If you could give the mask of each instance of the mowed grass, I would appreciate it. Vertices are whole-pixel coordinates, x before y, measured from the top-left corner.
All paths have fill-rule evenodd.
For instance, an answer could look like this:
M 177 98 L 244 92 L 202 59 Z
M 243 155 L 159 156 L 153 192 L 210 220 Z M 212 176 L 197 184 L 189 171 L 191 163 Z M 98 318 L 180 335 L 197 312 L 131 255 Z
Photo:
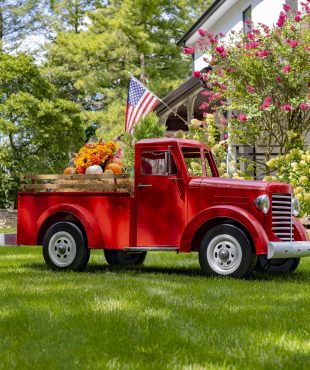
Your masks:
M 177 255 L 173 253 L 149 253 L 143 267 L 127 269 L 117 269 L 108 267 L 103 258 L 102 251 L 93 251 L 87 270 L 82 273 L 65 272 L 57 273 L 48 270 L 44 263 L 41 247 L 1 247 L 0 255 L 0 369 L 7 369 L 310 369 L 310 259 L 304 258 L 295 274 L 280 276 L 257 275 L 245 280 L 206 277 L 201 275 L 196 254 L 186 255 Z

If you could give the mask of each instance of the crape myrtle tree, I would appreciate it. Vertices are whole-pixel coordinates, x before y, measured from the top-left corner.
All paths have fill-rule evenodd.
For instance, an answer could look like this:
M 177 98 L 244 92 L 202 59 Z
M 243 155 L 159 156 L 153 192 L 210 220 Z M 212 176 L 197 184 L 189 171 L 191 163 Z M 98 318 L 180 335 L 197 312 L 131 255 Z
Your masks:
M 84 141 L 84 129 L 79 106 L 72 102 L 58 98 L 54 87 L 43 77 L 31 58 L 25 55 L 13 56 L 5 54 L 0 54 L 0 134 L 1 138 L 0 145 L 0 208 L 14 204 L 20 175 L 27 173 L 42 173 L 61 172 L 69 160 L 69 153 L 77 150 Z
M 221 123 L 229 132 L 231 142 L 244 143 L 261 148 L 264 152 L 266 163 L 277 147 L 280 154 L 286 154 L 293 148 L 302 148 L 304 144 L 304 136 L 310 131 L 309 94 L 309 61 L 310 41 L 309 18 L 310 6 L 309 1 L 302 4 L 302 11 L 295 11 L 285 4 L 275 26 L 271 28 L 263 24 L 254 25 L 249 21 L 249 31 L 236 33 L 232 31 L 230 35 L 214 35 L 202 29 L 198 30 L 201 36 L 195 48 L 185 48 L 184 53 L 191 54 L 197 48 L 205 52 L 207 60 L 214 69 L 206 73 L 194 72 L 195 76 L 203 80 L 207 88 L 203 93 L 207 97 L 202 107 L 206 109 L 211 107 L 215 111 L 228 111 L 232 112 L 230 120 L 222 119 Z M 266 164 L 266 173 L 269 168 Z

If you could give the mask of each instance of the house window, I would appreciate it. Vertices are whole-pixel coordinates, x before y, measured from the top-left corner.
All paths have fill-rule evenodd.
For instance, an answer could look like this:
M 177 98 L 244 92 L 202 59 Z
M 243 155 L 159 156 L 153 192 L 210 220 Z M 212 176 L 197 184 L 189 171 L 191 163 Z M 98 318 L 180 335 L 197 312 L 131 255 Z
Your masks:
M 251 24 L 248 22 L 252 20 L 251 15 L 252 17 L 251 10 L 251 6 L 250 6 L 244 10 L 243 13 L 243 29 L 244 33 L 248 33 L 251 28 Z
M 286 4 L 288 5 L 293 9 L 297 10 L 298 8 L 298 0 L 286 0 Z
M 162 176 L 173 175 L 177 173 L 177 168 L 172 155 L 170 151 L 156 151 L 152 152 L 143 152 L 141 159 L 141 175 L 153 175 Z

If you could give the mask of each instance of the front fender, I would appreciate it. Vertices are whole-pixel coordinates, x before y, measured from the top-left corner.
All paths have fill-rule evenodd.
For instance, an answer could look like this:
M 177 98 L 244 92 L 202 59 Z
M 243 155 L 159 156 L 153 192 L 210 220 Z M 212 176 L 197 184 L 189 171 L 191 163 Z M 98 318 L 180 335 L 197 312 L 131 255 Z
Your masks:
M 85 230 L 87 236 L 88 246 L 90 248 L 104 248 L 104 243 L 100 229 L 96 220 L 94 216 L 86 209 L 78 205 L 66 204 L 61 204 L 49 208 L 41 214 L 36 223 L 36 234 L 38 240 L 39 233 L 42 226 L 48 218 L 57 213 L 62 212 L 71 214 L 79 220 L 83 226 Z
M 200 212 L 189 222 L 182 236 L 180 248 L 180 252 L 190 252 L 192 241 L 196 233 L 203 224 L 213 219 L 220 218 L 229 218 L 239 223 L 248 231 L 252 238 L 255 246 L 256 254 L 267 254 L 267 248 L 268 238 L 265 231 L 259 222 L 255 217 L 245 210 L 235 206 L 231 206 L 217 206 L 211 207 Z
M 309 238 L 305 229 L 302 224 L 298 219 L 294 217 L 294 240 L 297 241 L 305 241 L 309 240 Z

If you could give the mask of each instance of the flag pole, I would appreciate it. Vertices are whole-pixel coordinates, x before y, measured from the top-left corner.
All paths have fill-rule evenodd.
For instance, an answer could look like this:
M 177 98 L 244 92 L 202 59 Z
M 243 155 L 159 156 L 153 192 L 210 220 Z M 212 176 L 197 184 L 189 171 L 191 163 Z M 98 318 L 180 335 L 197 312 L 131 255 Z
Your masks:
M 143 85 L 147 91 L 153 95 L 170 111 L 176 116 L 180 118 L 185 124 L 186 125 L 188 126 L 188 122 L 176 112 L 171 109 L 165 102 L 152 92 L 144 85 L 134 76 L 129 72 L 128 72 L 131 77 L 131 78 L 135 79 L 138 83 Z

